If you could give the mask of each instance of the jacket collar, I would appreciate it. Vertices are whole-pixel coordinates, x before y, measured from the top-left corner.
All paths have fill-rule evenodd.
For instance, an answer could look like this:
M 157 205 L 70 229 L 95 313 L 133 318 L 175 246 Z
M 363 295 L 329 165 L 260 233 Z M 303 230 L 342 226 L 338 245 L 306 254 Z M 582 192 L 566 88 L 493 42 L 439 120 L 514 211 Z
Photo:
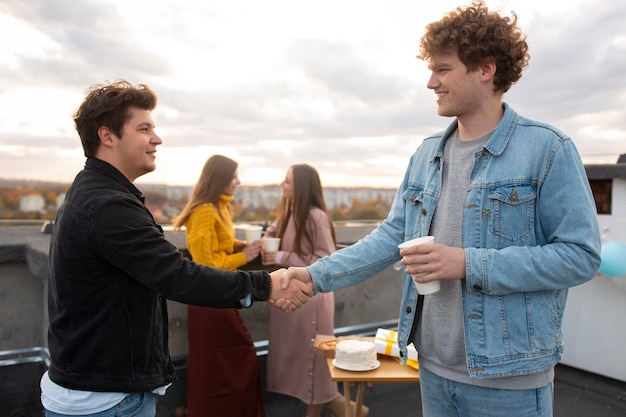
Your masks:
M 88 157 L 85 164 L 85 170 L 97 170 L 108 176 L 118 183 L 121 187 L 137 197 L 143 203 L 145 199 L 139 189 L 135 187 L 133 183 L 128 180 L 119 170 L 109 163 L 94 157 Z
M 494 131 L 484 148 L 493 155 L 500 155 L 504 150 L 511 136 L 519 116 L 507 103 L 503 103 L 504 111 L 503 117 Z M 455 119 L 447 128 L 443 133 L 441 137 L 435 154 L 432 159 L 443 158 L 443 151 L 446 142 L 450 137 L 458 128 L 458 119 Z

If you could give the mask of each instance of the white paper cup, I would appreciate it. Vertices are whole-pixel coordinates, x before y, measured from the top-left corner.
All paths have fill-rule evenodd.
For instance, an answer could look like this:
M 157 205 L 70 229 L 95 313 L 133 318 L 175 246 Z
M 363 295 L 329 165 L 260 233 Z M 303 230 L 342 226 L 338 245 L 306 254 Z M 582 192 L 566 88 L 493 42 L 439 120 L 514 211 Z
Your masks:
M 280 242 L 280 238 L 269 237 L 265 237 L 264 239 L 263 237 L 263 246 L 266 252 L 276 252 L 279 250 Z
M 438 280 L 431 281 L 424 283 L 415 282 L 415 278 L 422 276 L 427 274 L 412 274 L 414 284 L 419 294 L 425 295 L 434 293 L 440 290 L 440 281 Z M 402 243 L 398 245 L 398 249 L 424 244 L 430 244 L 434 243 L 434 236 L 424 236 L 422 237 L 416 238 Z
M 245 231 L 246 241 L 251 242 L 262 238 L 262 227 L 260 226 L 250 225 L 245 228 Z

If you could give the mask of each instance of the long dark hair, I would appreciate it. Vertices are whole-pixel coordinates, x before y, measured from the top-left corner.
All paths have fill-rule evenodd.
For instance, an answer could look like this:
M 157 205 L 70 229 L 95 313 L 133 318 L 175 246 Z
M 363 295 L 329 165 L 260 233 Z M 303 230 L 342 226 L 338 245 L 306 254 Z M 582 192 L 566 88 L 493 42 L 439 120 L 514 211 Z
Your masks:
M 306 226 L 306 222 L 311 208 L 316 207 L 328 213 L 325 202 L 320 178 L 318 173 L 312 166 L 305 164 L 297 164 L 291 166 L 293 177 L 293 199 L 282 197 L 279 209 L 279 215 L 281 219 L 278 229 L 277 236 L 282 237 L 291 216 L 293 216 L 295 228 L 294 249 L 295 253 L 302 254 L 301 244 L 302 239 L 306 239 L 313 245 L 313 239 L 309 231 Z M 336 245 L 336 236 L 334 227 L 330 215 L 328 215 L 333 240 Z

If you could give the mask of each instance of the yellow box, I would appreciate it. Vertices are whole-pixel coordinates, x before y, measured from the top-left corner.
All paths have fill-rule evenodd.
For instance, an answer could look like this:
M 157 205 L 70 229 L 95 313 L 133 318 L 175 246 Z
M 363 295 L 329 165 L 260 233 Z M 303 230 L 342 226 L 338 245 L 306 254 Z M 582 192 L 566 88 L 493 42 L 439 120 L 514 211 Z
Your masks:
M 400 357 L 398 343 L 397 332 L 398 331 L 378 328 L 374 341 L 378 353 L 399 358 Z M 407 348 L 409 360 L 417 360 L 417 352 L 412 342 Z

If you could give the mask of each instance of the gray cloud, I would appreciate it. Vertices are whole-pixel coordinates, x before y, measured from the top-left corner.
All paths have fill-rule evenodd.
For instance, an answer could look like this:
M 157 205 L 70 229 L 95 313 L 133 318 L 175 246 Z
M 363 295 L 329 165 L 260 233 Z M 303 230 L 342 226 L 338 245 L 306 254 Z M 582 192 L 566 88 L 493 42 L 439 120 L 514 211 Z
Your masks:
M 523 108 L 542 117 L 558 120 L 580 113 L 591 111 L 598 112 L 623 107 L 626 81 L 626 6 L 623 2 L 600 1 L 587 4 L 580 8 L 555 17 L 537 17 L 528 28 L 531 59 L 529 67 L 519 85 L 513 87 L 512 94 Z
M 362 102 L 374 105 L 403 98 L 408 90 L 414 88 L 413 84 L 399 78 L 386 75 L 375 70 L 374 62 L 368 62 L 367 57 L 361 55 L 350 45 L 346 43 L 315 39 L 309 40 L 299 40 L 290 45 L 286 52 L 287 60 L 305 74 L 310 81 L 325 87 L 328 91 L 334 94 L 343 94 L 358 99 Z
M 121 18 L 113 6 L 99 1 L 85 0 L 78 2 L 70 0 L 30 0 L 26 2 L 18 0 L 4 0 L 0 6 L 0 10 L 31 25 L 35 30 L 45 35 L 61 49 L 44 58 L 21 57 L 20 67 L 21 71 L 9 74 L 7 70 L 3 70 L 0 75 L 5 76 L 11 75 L 14 82 L 23 86 L 31 86 L 34 82 L 57 86 L 77 87 L 83 90 L 89 85 L 98 82 L 120 78 L 126 78 L 130 80 L 142 80 L 149 73 L 151 77 L 165 74 L 168 67 L 167 57 L 160 56 L 157 49 L 140 49 L 133 47 L 134 40 L 124 35 L 126 29 L 120 25 Z M 138 18 L 138 25 L 142 21 Z
M 368 40 L 351 43 L 344 39 L 326 39 L 310 36 L 290 40 L 280 56 L 272 57 L 287 75 L 262 82 L 255 80 L 255 61 L 239 71 L 251 75 L 227 86 L 216 83 L 181 89 L 172 81 L 175 61 L 163 51 L 172 45 L 198 52 L 181 64 L 195 68 L 208 79 L 220 76 L 215 67 L 228 67 L 231 63 L 214 61 L 211 54 L 222 40 L 208 31 L 220 16 L 203 3 L 181 8 L 170 4 L 154 22 L 138 16 L 134 22 L 142 31 L 131 33 L 115 7 L 101 1 L 43 0 L 2 0 L 0 11 L 25 23 L 48 38 L 55 47 L 42 56 L 20 55 L 15 67 L 0 66 L 0 94 L 21 87 L 59 88 L 81 94 L 91 84 L 124 77 L 134 83 L 148 83 L 159 95 L 160 104 L 155 113 L 157 128 L 164 131 L 164 147 L 187 149 L 205 145 L 229 147 L 241 157 L 259 161 L 258 168 L 285 167 L 295 162 L 307 162 L 324 167 L 324 171 L 337 176 L 347 171 L 357 179 L 377 177 L 400 178 L 407 158 L 424 137 L 445 127 L 452 120 L 437 117 L 433 93 L 425 88 L 423 75 L 406 75 L 383 66 L 383 48 L 372 48 Z M 554 124 L 573 137 L 583 156 L 626 153 L 626 137 L 609 138 L 607 131 L 626 132 L 626 71 L 626 5 L 608 0 L 587 2 L 577 9 L 566 9 L 557 17 L 535 15 L 523 29 L 528 35 L 531 56 L 530 67 L 505 98 L 520 114 Z M 0 136 L 0 146 L 13 148 L 25 145 L 45 149 L 78 149 L 75 161 L 83 161 L 78 138 L 61 131 L 46 137 L 19 134 Z M 28 165 L 34 174 L 46 166 L 45 158 L 38 155 L 1 167 L 0 177 Z M 207 30 L 186 24 L 189 16 L 202 14 Z M 222 37 L 247 29 L 236 26 Z M 256 45 L 253 32 L 250 36 L 250 49 Z M 247 50 L 232 50 L 233 55 L 246 54 Z M 421 33 L 417 28 L 415 50 Z M 188 181 L 196 181 L 195 173 Z
M 27 134 L 20 134 L 4 135 L 0 141 L 0 144 L 11 146 L 26 146 L 34 148 L 45 148 L 68 149 L 73 149 L 80 146 L 80 143 L 78 139 L 73 137 L 69 137 L 62 132 L 59 132 L 59 134 L 46 136 Z

